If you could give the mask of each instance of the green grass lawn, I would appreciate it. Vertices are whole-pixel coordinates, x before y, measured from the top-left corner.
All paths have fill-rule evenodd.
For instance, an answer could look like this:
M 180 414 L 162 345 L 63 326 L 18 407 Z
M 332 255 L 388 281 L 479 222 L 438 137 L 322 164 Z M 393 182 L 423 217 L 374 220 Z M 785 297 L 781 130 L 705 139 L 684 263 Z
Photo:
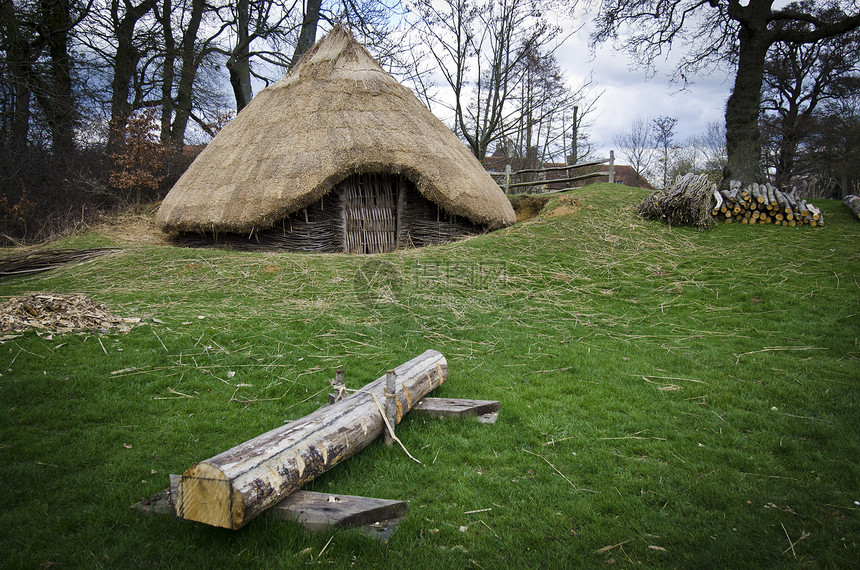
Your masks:
M 249 253 L 124 244 L 123 253 L 40 274 L 0 280 L 0 297 L 36 292 L 84 293 L 119 316 L 144 319 L 129 333 L 24 334 L 0 344 L 0 565 L 7 567 L 201 567 L 274 568 L 299 566 L 533 568 L 626 566 L 705 567 L 854 566 L 860 558 L 860 225 L 839 202 L 818 200 L 827 224 L 825 228 L 723 225 L 705 233 L 641 219 L 634 212 L 643 190 L 598 184 L 577 192 L 578 206 L 459 243 L 376 256 Z M 431 347 L 447 357 L 451 378 L 433 396 L 501 400 L 497 424 L 406 417 L 397 434 L 421 465 L 379 441 L 310 484 L 306 489 L 409 501 L 410 513 L 386 545 L 351 531 L 309 534 L 294 524 L 259 518 L 237 532 L 131 511 L 130 505 L 167 487 L 168 475 L 324 405 L 334 368 L 345 367 L 348 387 L 356 388 Z M 63 239 L 56 247 L 115 246 L 108 236 L 93 231 Z

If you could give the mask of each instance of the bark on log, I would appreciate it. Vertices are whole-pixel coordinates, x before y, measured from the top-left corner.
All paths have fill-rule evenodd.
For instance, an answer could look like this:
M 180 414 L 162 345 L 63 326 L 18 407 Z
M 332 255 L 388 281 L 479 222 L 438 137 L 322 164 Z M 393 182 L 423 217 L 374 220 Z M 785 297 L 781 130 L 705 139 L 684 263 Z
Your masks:
M 816 207 L 808 203 L 807 207 L 810 212 L 812 215 L 813 220 L 816 221 L 820 220 L 820 210 Z
M 721 207 L 724 201 L 720 191 L 715 189 L 713 193 L 716 201 L 716 205 L 712 211 L 712 215 L 716 216 L 721 210 Z
M 380 405 L 384 409 L 385 375 L 342 400 L 295 421 L 270 431 L 191 467 L 183 474 L 179 484 L 176 501 L 177 516 L 219 527 L 237 529 L 311 480 L 362 449 L 382 433 L 384 425 Z M 429 350 L 397 368 L 396 418 L 397 422 L 423 397 L 448 379 L 447 361 L 438 351 Z
M 777 201 L 774 192 L 775 188 L 769 184 L 766 184 L 766 188 L 767 204 L 773 207 L 777 207 Z
M 776 198 L 782 213 L 788 214 L 792 211 L 789 205 L 788 201 L 783 192 L 779 191 L 780 190 L 775 190 L 775 196 Z
M 854 195 L 848 195 L 843 198 L 843 203 L 854 213 L 855 217 L 860 218 L 860 196 Z

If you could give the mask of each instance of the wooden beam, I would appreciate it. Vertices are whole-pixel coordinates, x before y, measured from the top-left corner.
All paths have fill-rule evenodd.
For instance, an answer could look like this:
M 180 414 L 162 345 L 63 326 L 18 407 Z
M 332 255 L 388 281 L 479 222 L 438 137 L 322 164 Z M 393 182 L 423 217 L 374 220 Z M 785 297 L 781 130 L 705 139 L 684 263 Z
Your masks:
M 509 185 L 510 188 L 515 188 L 520 187 L 531 186 L 554 183 L 562 183 L 578 181 L 601 176 L 609 176 L 610 172 L 596 172 L 573 177 L 560 179 L 551 179 L 529 182 L 518 183 Z
M 567 171 L 585 167 L 598 166 L 608 163 L 608 160 L 603 160 L 599 161 L 585 163 L 566 165 L 558 167 L 550 167 L 534 169 L 523 169 L 515 172 L 512 174 L 529 173 L 537 173 L 555 171 Z
M 365 447 L 383 432 L 384 395 L 385 375 L 342 400 L 295 421 L 270 431 L 187 469 L 180 479 L 175 500 L 178 517 L 226 528 L 238 529 L 268 508 L 276 504 L 308 482 Z M 448 380 L 447 360 L 437 351 L 430 350 L 396 368 L 396 423 L 431 390 Z
M 267 511 L 266 515 L 297 522 L 309 531 L 318 531 L 333 528 L 348 528 L 365 526 L 384 521 L 406 517 L 408 510 L 407 502 L 355 496 L 313 492 L 300 490 L 286 498 Z
M 397 522 L 408 514 L 408 503 L 401 501 L 306 491 L 300 489 L 264 512 L 263 516 L 296 522 L 309 531 L 315 532 L 336 528 L 345 528 L 366 527 L 370 535 L 376 537 L 388 527 L 395 526 Z M 175 515 L 175 508 L 172 497 L 176 495 L 180 475 L 170 475 L 171 486 L 152 497 L 134 504 L 131 508 L 146 514 Z
M 500 401 L 479 400 L 436 398 L 423 398 L 413 409 L 413 413 L 433 418 L 453 417 L 458 418 L 477 416 L 498 412 L 500 408 Z

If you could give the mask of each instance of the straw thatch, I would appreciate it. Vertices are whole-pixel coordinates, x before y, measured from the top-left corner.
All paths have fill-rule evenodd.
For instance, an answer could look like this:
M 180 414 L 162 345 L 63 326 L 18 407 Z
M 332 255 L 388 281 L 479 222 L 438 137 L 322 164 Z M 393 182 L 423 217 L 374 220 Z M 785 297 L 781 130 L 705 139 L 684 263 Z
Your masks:
M 461 141 L 407 89 L 394 80 L 346 30 L 338 26 L 318 42 L 283 80 L 261 91 L 244 110 L 213 139 L 164 199 L 155 220 L 164 231 L 250 234 L 281 226 L 300 210 L 318 203 L 347 177 L 366 174 L 387 175 L 406 180 L 424 197 L 452 216 L 463 218 L 480 228 L 495 229 L 513 224 L 516 217 L 507 198 Z

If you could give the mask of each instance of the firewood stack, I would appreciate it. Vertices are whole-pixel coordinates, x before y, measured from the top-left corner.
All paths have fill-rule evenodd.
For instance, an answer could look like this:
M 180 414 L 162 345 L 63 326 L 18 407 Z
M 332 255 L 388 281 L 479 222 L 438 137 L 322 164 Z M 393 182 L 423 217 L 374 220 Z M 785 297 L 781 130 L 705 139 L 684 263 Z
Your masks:
M 751 184 L 743 187 L 739 181 L 732 181 L 728 190 L 714 190 L 715 206 L 711 213 L 718 222 L 750 224 L 773 224 L 792 227 L 801 225 L 820 226 L 825 225 L 819 209 L 796 196 L 793 192 L 784 192 L 769 184 Z

